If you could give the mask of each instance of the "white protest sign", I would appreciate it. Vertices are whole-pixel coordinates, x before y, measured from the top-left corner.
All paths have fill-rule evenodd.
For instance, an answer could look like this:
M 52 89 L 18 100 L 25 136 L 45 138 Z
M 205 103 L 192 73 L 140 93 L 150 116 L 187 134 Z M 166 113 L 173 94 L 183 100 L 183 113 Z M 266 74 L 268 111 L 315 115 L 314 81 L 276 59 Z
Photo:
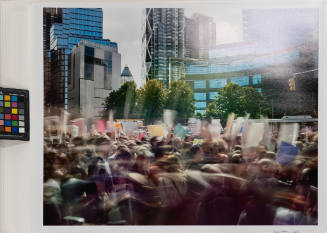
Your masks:
M 279 134 L 279 140 L 277 141 L 281 142 L 282 141 L 287 142 L 292 144 L 296 141 L 298 136 L 299 126 L 297 123 L 283 123 L 282 125 L 281 123 Z
M 235 121 L 232 127 L 231 136 L 232 140 L 234 140 L 241 132 L 241 130 L 243 126 L 245 119 L 242 117 L 238 117 Z
M 226 125 L 224 133 L 227 137 L 230 137 L 231 135 L 233 125 L 234 117 L 235 119 L 235 115 L 236 114 L 233 113 L 229 114 Z
M 245 131 L 243 135 L 243 138 L 245 142 L 245 147 L 257 147 L 262 140 L 263 139 L 264 131 L 264 123 L 250 123 L 249 122 L 246 133 Z
M 122 121 L 121 124 L 122 122 L 122 126 L 123 130 L 126 134 L 130 132 L 130 131 L 134 131 L 138 129 L 138 124 L 137 122 L 129 121 Z
M 214 139 L 218 139 L 220 136 L 221 131 L 222 127 L 220 121 L 220 119 L 213 119 L 211 122 L 210 126 L 209 124 L 209 130 L 212 138 Z
M 176 117 L 177 113 L 177 112 L 173 110 L 165 109 L 164 112 L 163 117 L 164 123 L 169 129 L 173 128 L 174 124 L 174 121 Z
M 194 135 L 199 135 L 200 133 L 201 124 L 201 120 L 194 118 L 189 118 L 188 123 L 188 128 L 190 132 Z
M 271 139 L 273 135 L 273 130 L 271 125 L 269 125 L 269 123 L 268 119 L 266 119 L 262 118 L 264 125 L 264 133 L 262 143 L 264 145 L 268 148 L 270 148 L 271 140 Z
M 79 136 L 79 127 L 76 125 L 71 125 L 70 127 L 72 138 Z

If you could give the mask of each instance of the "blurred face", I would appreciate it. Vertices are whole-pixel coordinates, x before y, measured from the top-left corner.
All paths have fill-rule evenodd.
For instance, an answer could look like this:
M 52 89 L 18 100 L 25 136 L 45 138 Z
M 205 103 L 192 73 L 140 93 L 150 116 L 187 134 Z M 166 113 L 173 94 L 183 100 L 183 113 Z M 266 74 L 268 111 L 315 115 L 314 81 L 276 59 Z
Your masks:
M 157 137 L 155 138 L 152 140 L 151 139 L 151 144 L 153 148 L 156 148 L 159 141 L 159 140 Z
M 68 172 L 68 170 L 66 164 L 63 162 L 64 161 L 57 158 L 54 163 L 53 166 L 53 178 L 57 179 L 61 179 L 65 177 L 65 176 Z
M 261 172 L 264 176 L 269 177 L 273 176 L 275 170 L 273 164 L 272 164 L 268 162 L 260 162 L 262 163 L 258 163 L 260 164 L 260 168 Z
M 137 163 L 138 168 L 144 171 L 147 171 L 150 165 L 149 159 L 143 156 L 138 156 L 136 160 L 136 165 Z
M 113 152 L 113 145 L 112 147 L 111 143 L 103 143 L 105 144 L 101 144 L 97 147 L 97 151 L 100 155 L 107 156 Z

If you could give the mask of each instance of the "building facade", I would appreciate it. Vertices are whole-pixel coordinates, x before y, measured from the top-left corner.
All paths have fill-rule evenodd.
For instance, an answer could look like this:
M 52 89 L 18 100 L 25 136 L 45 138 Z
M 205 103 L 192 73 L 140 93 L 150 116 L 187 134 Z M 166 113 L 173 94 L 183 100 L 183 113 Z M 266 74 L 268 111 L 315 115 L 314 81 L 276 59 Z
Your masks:
M 103 112 L 105 99 L 112 90 L 117 90 L 120 86 L 121 56 L 118 52 L 117 48 L 111 46 L 103 45 L 85 40 L 78 43 L 72 50 L 71 57 L 72 68 L 71 73 L 72 77 L 69 83 L 69 97 L 68 103 L 69 111 L 77 113 L 89 118 L 96 117 L 101 117 Z
M 158 79 L 166 89 L 168 87 L 170 82 L 174 80 L 180 79 L 183 74 L 184 67 L 183 66 L 184 62 L 183 61 L 185 49 L 184 38 L 184 28 L 185 26 L 184 9 L 178 8 L 147 8 L 145 12 L 146 16 L 145 23 L 145 32 L 143 40 L 145 40 L 144 44 L 146 68 L 146 79 Z
M 46 105 L 51 102 L 54 98 L 52 95 L 54 92 L 52 84 L 51 73 L 51 62 L 50 41 L 50 29 L 53 24 L 62 20 L 59 17 L 60 14 L 57 12 L 61 10 L 60 9 L 54 8 L 44 8 L 43 11 L 43 56 L 44 78 L 44 99 L 45 105 Z
M 212 17 L 196 13 L 189 18 L 185 18 L 185 57 L 199 59 L 209 59 L 209 50 L 216 46 L 216 25 Z
M 186 80 L 194 91 L 194 96 L 196 108 L 196 112 L 204 114 L 205 110 L 208 105 L 219 93 L 219 89 L 230 83 L 235 83 L 244 86 L 254 87 L 266 97 L 271 107 L 271 117 L 278 118 L 286 114 L 290 115 L 309 114 L 317 110 L 318 104 L 318 41 L 317 36 L 312 35 L 311 39 L 298 46 L 280 50 L 259 49 L 255 43 L 236 43 L 218 46 L 209 52 L 209 61 L 200 63 L 188 64 L 186 71 Z M 296 81 L 296 91 L 290 91 L 288 80 L 294 77 Z
M 103 39 L 103 13 L 101 8 L 63 8 L 59 9 L 51 8 L 54 12 L 53 17 L 57 19 L 54 21 L 49 20 L 44 23 L 44 37 L 46 41 L 50 43 L 49 48 L 50 52 L 49 53 L 50 60 L 51 84 L 52 88 L 49 94 L 50 98 L 47 99 L 46 105 L 51 106 L 64 107 L 67 111 L 68 107 L 68 84 L 70 76 L 70 66 L 71 62 L 70 57 L 73 47 L 82 40 L 87 40 L 115 48 L 117 48 L 117 44 L 107 39 Z
M 134 81 L 133 78 L 133 76 L 128 66 L 126 64 L 121 74 L 121 85 L 125 84 L 123 83 Z

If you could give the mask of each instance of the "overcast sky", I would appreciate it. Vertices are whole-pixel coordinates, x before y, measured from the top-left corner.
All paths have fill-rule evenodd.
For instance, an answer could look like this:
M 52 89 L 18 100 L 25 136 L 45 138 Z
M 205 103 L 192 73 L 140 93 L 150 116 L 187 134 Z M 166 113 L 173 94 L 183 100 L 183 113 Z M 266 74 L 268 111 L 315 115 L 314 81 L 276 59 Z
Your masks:
M 140 81 L 141 69 L 141 64 L 142 32 L 142 9 L 139 8 L 131 9 L 126 8 L 122 9 L 112 8 L 110 9 L 103 9 L 103 37 L 111 40 L 118 43 L 118 49 L 121 56 L 121 69 L 123 69 L 125 65 L 128 65 L 136 83 L 139 85 L 141 80 Z
M 137 84 L 141 85 L 141 66 L 142 62 L 141 57 L 142 41 L 142 24 L 143 14 L 142 16 L 143 9 L 138 8 L 130 9 L 126 8 L 122 9 L 113 8 L 109 9 L 103 9 L 104 31 L 104 37 L 118 43 L 118 48 L 122 58 L 121 61 L 122 70 L 126 64 L 128 65 L 132 73 Z M 209 16 L 213 16 L 216 23 L 217 30 L 217 34 L 216 38 L 217 44 L 236 42 L 242 40 L 242 12 L 241 8 L 220 8 L 219 9 L 205 8 L 185 8 L 185 16 L 189 17 L 196 12 L 204 14 Z

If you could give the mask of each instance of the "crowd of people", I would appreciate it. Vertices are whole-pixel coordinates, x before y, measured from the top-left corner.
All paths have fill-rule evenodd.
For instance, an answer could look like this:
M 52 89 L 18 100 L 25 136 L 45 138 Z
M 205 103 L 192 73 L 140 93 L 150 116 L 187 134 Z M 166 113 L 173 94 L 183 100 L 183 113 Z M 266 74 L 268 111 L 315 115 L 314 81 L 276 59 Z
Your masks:
M 210 132 L 210 120 L 203 120 L 201 124 L 201 135 L 188 134 L 182 139 L 171 132 L 166 137 L 150 136 L 146 133 L 140 138 L 120 133 L 119 137 L 113 133 L 90 133 L 86 136 L 73 137 L 67 133 L 60 136 L 60 140 L 45 138 L 44 149 L 44 225 L 248 225 L 317 225 L 318 149 L 318 132 L 316 126 L 306 126 L 310 131 L 299 130 L 294 146 L 298 147 L 298 153 L 290 163 L 282 165 L 276 160 L 279 149 L 278 132 L 273 133 L 269 147 L 259 142 L 257 147 L 246 147 L 243 142 L 244 138 L 240 133 L 234 140 L 224 133 L 217 138 L 212 138 Z

